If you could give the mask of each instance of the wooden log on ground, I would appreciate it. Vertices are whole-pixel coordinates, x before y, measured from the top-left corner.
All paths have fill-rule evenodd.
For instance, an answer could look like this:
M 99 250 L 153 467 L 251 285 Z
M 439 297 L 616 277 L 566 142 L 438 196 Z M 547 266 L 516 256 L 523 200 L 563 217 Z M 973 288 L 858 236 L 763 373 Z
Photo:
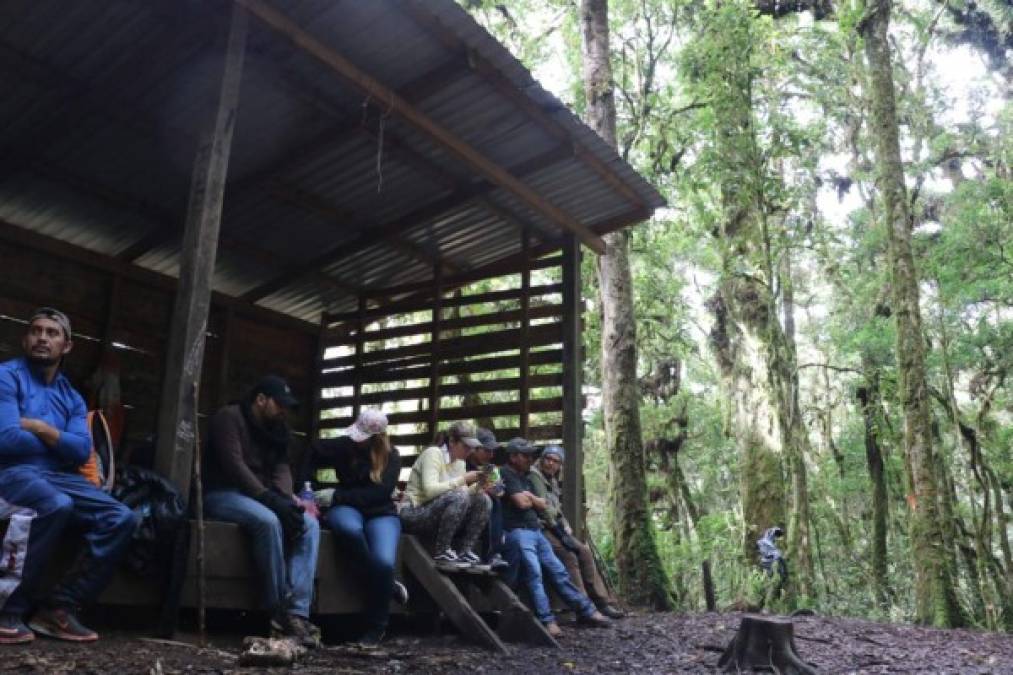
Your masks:
M 725 672 L 739 672 L 757 669 L 769 670 L 786 675 L 817 675 L 815 668 L 801 659 L 795 646 L 793 624 L 790 620 L 776 617 L 753 615 L 747 615 L 742 618 L 738 632 L 728 645 L 718 663 L 718 668 Z

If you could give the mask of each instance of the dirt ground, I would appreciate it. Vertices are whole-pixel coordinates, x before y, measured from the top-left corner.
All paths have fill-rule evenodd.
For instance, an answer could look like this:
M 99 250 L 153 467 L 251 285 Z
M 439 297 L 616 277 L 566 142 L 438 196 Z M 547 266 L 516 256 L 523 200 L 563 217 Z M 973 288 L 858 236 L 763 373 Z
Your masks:
M 377 653 L 364 653 L 338 643 L 311 653 L 291 670 L 300 673 L 427 673 L 603 673 L 607 672 L 672 673 L 713 671 L 722 650 L 736 631 L 741 614 L 640 614 L 627 618 L 604 630 L 565 625 L 560 649 L 512 647 L 509 655 L 499 656 L 465 644 L 452 634 L 421 635 L 409 626 L 400 626 Z M 800 655 L 824 673 L 1013 673 L 1013 635 L 966 630 L 937 630 L 843 618 L 801 617 L 794 618 L 797 645 Z M 30 645 L 5 647 L 0 652 L 0 673 L 154 673 L 290 672 L 288 669 L 239 668 L 240 635 L 217 630 L 211 637 L 211 646 L 202 649 L 183 642 L 160 642 L 116 628 L 104 631 L 100 643 L 82 646 L 39 639 Z

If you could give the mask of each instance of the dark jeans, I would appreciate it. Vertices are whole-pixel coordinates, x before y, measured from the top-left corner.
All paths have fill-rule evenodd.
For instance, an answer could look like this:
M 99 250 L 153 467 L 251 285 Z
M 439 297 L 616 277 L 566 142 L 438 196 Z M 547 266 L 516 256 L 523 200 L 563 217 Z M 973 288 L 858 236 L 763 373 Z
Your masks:
M 339 548 L 339 554 L 351 557 L 355 571 L 359 573 L 363 583 L 366 630 L 385 630 L 389 616 L 389 607 L 394 579 L 394 572 L 401 529 L 400 519 L 395 515 L 363 516 L 359 510 L 351 506 L 337 505 L 328 510 L 323 518 L 333 531 Z
M 565 568 L 553 552 L 549 543 L 540 530 L 518 528 L 507 531 L 505 556 L 510 565 L 507 577 L 508 583 L 514 584 L 519 576 L 530 594 L 537 619 L 545 624 L 555 622 L 543 583 L 543 570 L 547 579 L 563 600 L 580 616 L 586 617 L 594 613 L 596 609 L 591 600 L 574 586 Z
M 0 469 L 0 497 L 12 504 L 34 510 L 38 516 L 32 521 L 22 583 L 8 599 L 2 610 L 6 613 L 23 615 L 31 609 L 36 587 L 56 544 L 68 526 L 84 533 L 86 560 L 52 591 L 45 603 L 54 606 L 74 608 L 93 602 L 111 578 L 117 563 L 126 551 L 139 518 L 127 507 L 91 484 L 79 474 L 50 470 L 31 465 L 19 465 Z
M 497 554 L 501 554 L 503 550 L 505 541 L 504 538 L 502 505 L 500 497 L 491 497 L 491 507 L 487 529 L 487 540 L 485 548 L 485 556 L 486 560 Z
M 250 536 L 255 566 L 261 575 L 264 586 L 264 606 L 271 611 L 283 611 L 308 619 L 312 599 L 319 544 L 319 524 L 315 518 L 303 513 L 306 530 L 286 555 L 281 524 L 275 513 L 257 501 L 234 490 L 215 490 L 206 494 L 204 500 L 205 514 L 208 518 L 236 523 Z

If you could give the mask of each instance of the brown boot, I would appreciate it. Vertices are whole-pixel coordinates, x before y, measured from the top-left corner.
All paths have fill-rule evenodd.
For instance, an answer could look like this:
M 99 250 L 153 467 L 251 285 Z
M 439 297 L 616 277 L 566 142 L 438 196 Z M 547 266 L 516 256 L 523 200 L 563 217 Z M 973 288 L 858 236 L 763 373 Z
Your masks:
M 580 617 L 577 622 L 581 624 L 594 627 L 608 627 L 612 625 L 612 622 L 598 611 L 596 611 L 589 615 Z
M 551 637 L 556 638 L 560 637 L 563 634 L 559 626 L 556 622 L 551 622 L 546 624 L 545 623 L 545 628 Z

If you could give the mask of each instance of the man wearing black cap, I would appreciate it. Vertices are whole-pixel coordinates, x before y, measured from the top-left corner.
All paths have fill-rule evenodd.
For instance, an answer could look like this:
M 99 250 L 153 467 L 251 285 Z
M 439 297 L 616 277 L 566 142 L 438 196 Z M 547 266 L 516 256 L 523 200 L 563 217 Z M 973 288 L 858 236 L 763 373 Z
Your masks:
M 505 488 L 503 524 L 506 531 L 506 557 L 510 565 L 508 580 L 512 583 L 520 576 L 531 596 L 536 615 L 553 637 L 559 636 L 561 631 L 552 612 L 543 584 L 543 572 L 558 594 L 575 611 L 580 622 L 605 627 L 611 623 L 595 607 L 591 600 L 574 586 L 565 568 L 553 552 L 551 546 L 542 533 L 537 512 L 547 509 L 547 501 L 536 496 L 529 474 L 537 449 L 523 438 L 514 438 L 506 444 L 507 462 L 501 472 Z
M 58 310 L 46 307 L 35 310 L 28 320 L 28 328 L 22 342 L 24 356 L 0 363 L 0 511 L 17 510 L 28 522 L 27 553 L 22 555 L 4 545 L 5 559 L 0 562 L 0 644 L 31 642 L 36 633 L 79 643 L 96 640 L 99 635 L 76 620 L 75 611 L 96 598 L 110 578 L 119 559 L 123 556 L 138 521 L 133 511 L 92 485 L 79 472 L 79 467 L 90 457 L 91 445 L 84 402 L 59 369 L 63 359 L 73 346 L 69 317 Z M 22 621 L 33 605 L 33 595 L 54 546 L 67 526 L 83 531 L 86 548 L 86 561 L 43 600 L 27 627 Z
M 209 446 L 205 456 L 205 513 L 209 518 L 236 523 L 250 535 L 255 564 L 264 582 L 264 604 L 271 613 L 271 633 L 297 639 L 308 647 L 319 643 L 319 629 L 308 620 L 319 545 L 319 526 L 316 519 L 306 514 L 293 496 L 293 483 L 288 454 L 291 433 L 286 420 L 288 411 L 299 405 L 287 384 L 281 377 L 271 375 L 263 378 L 240 403 L 228 405 L 215 414 L 209 424 Z

